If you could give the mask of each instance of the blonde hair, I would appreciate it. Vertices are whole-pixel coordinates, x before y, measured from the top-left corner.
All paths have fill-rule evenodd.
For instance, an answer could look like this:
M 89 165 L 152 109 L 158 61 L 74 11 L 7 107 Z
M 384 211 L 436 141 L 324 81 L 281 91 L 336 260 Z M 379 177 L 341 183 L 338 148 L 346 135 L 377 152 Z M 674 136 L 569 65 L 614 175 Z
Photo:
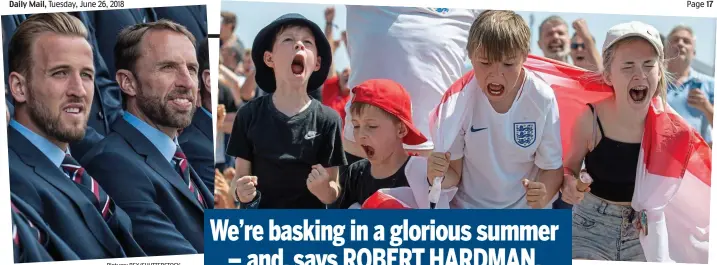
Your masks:
M 487 61 L 494 62 L 499 61 L 505 58 L 509 58 L 521 55 L 527 55 L 530 50 L 530 29 L 522 17 L 513 11 L 493 10 L 488 10 L 481 13 L 473 23 L 470 29 L 468 39 L 467 52 L 472 59 L 478 49 L 482 47 L 484 54 L 479 55 L 486 56 Z
M 649 43 L 650 42 L 643 38 L 636 36 L 625 38 L 615 43 L 603 52 L 603 72 L 599 74 L 602 78 L 609 79 L 609 70 L 612 63 L 614 59 L 615 53 L 619 46 L 632 41 L 642 40 Z M 657 89 L 652 97 L 660 96 L 663 104 L 666 104 L 666 97 L 667 87 L 671 79 L 671 76 L 667 70 L 666 62 L 664 58 L 660 57 L 658 60 L 657 64 L 659 68 L 660 78 L 657 85 Z M 660 53 L 660 51 L 655 50 L 656 55 Z M 652 45 L 653 49 L 656 48 Z
M 80 37 L 86 40 L 88 37 L 88 31 L 81 21 L 77 18 L 66 13 L 44 13 L 33 15 L 21 23 L 10 40 L 8 54 L 9 68 L 10 72 L 17 72 L 28 77 L 33 63 L 32 56 L 32 46 L 38 36 L 44 33 L 53 33 L 61 35 L 76 37 Z

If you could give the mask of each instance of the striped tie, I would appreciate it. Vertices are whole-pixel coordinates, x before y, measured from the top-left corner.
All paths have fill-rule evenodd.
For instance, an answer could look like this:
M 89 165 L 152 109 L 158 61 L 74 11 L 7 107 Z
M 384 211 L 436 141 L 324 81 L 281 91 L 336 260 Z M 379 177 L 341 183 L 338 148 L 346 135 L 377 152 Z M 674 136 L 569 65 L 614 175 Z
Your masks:
M 190 171 L 188 167 L 188 164 L 186 156 L 181 149 L 180 149 L 178 145 L 173 158 L 176 166 L 176 169 L 185 184 L 187 184 L 189 189 L 191 193 L 195 194 L 200 204 L 205 208 L 208 208 L 203 197 L 196 186 L 190 175 L 191 175 Z
M 71 179 L 88 197 L 94 204 L 106 222 L 111 217 L 115 209 L 115 205 L 112 200 L 92 177 L 88 174 L 86 172 L 84 168 L 80 166 L 78 162 L 68 154 L 67 154 L 61 166 L 65 173 L 69 175 Z
M 43 241 L 44 243 L 45 236 L 23 213 L 18 210 L 14 204 L 15 203 L 11 203 L 11 207 L 13 212 L 18 215 L 21 219 L 27 223 L 32 231 L 36 233 L 36 238 L 41 245 L 44 245 Z M 15 225 L 13 220 L 13 228 L 12 232 L 13 236 L 13 240 L 14 244 L 16 247 L 20 245 L 18 233 L 16 223 Z

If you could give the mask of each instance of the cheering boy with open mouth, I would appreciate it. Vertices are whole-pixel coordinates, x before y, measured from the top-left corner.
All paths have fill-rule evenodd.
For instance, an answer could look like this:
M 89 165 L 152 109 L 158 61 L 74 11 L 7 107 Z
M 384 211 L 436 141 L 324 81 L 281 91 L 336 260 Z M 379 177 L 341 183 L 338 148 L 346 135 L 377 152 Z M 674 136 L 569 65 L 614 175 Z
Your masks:
M 373 79 L 360 84 L 352 90 L 354 95 L 350 108 L 354 133 L 357 142 L 363 149 L 368 157 L 351 164 L 341 177 L 342 181 L 341 197 L 333 205 L 339 208 L 349 208 L 355 204 L 361 205 L 379 189 L 410 186 L 406 171 L 407 165 L 417 158 L 409 156 L 402 144 L 415 145 L 423 143 L 428 140 L 413 124 L 411 113 L 411 100 L 409 94 L 401 85 L 394 81 L 382 79 Z
M 432 138 L 440 140 L 428 161 L 428 177 L 431 184 L 436 177 L 445 176 L 442 187 L 458 184 L 458 191 L 451 203 L 451 208 L 483 208 L 494 209 L 547 208 L 557 193 L 562 183 L 562 151 L 557 100 L 551 87 L 533 73 L 523 67 L 529 53 L 530 41 L 530 29 L 522 18 L 514 12 L 489 10 L 481 13 L 472 26 L 469 34 L 468 49 L 474 71 L 456 82 L 447 92 L 432 117 L 437 127 Z
M 334 110 L 309 97 L 308 93 L 318 89 L 326 79 L 332 60 L 329 43 L 319 27 L 314 23 L 298 14 L 287 14 L 279 18 L 261 30 L 255 38 L 252 51 L 252 58 L 256 66 L 256 83 L 269 94 L 248 102 L 238 113 L 227 149 L 228 154 L 237 157 L 235 178 L 231 189 L 240 208 L 324 208 L 339 196 L 338 167 L 347 164 L 341 142 L 341 118 Z

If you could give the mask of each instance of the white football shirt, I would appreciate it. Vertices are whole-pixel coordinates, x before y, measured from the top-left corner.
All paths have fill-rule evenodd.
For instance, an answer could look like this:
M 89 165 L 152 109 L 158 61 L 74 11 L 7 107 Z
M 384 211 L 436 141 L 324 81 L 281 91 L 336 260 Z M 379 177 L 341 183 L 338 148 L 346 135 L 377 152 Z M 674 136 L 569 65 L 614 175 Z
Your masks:
M 494 110 L 483 91 L 479 88 L 474 78 L 465 89 L 478 89 L 471 119 L 466 119 L 457 138 L 449 150 L 452 161 L 464 157 L 462 177 L 458 191 L 451 204 L 451 208 L 516 209 L 529 208 L 525 197 L 526 193 L 521 181 L 523 178 L 535 180 L 540 169 L 559 169 L 562 165 L 562 150 L 557 100 L 551 87 L 526 69 L 526 79 L 508 112 L 501 114 Z M 553 208 L 550 203 L 545 208 Z
M 438 8 L 359 6 L 347 5 L 347 31 L 350 56 L 351 75 L 348 84 L 350 88 L 370 79 L 391 79 L 403 85 L 411 97 L 413 121 L 416 127 L 430 140 L 419 146 L 404 146 L 408 149 L 425 150 L 434 149 L 430 136 L 428 118 L 431 110 L 436 107 L 445 91 L 466 72 L 465 63 L 468 59 L 466 48 L 469 30 L 479 11 L 466 9 Z M 349 102 L 345 105 L 347 115 L 344 124 L 344 136 L 347 140 L 354 141 Z

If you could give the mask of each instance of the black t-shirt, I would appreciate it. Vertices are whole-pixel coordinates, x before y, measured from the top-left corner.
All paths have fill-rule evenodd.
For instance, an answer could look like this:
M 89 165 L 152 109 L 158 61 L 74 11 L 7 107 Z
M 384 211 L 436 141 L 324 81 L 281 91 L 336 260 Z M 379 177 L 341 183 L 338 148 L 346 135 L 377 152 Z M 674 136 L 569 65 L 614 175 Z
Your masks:
M 223 85 L 219 84 L 218 103 L 219 104 L 224 104 L 226 113 L 233 113 L 237 112 L 237 105 L 234 100 L 232 93 L 229 88 Z
M 409 157 L 400 168 L 392 176 L 382 179 L 376 179 L 371 174 L 371 164 L 367 159 L 363 159 L 351 164 L 340 178 L 341 184 L 341 193 L 338 200 L 330 208 L 337 208 L 346 209 L 355 203 L 363 204 L 363 202 L 380 189 L 388 188 L 405 187 L 409 186 L 405 171 L 406 166 L 411 157 Z
M 310 192 L 306 186 L 306 180 L 314 165 L 319 164 L 326 168 L 345 165 L 346 161 L 341 140 L 341 120 L 337 112 L 313 99 L 308 108 L 290 118 L 276 109 L 270 94 L 245 103 L 237 114 L 227 149 L 227 154 L 247 160 L 251 162 L 251 174 L 258 177 L 257 189 L 262 193 L 259 208 L 276 208 L 280 209 L 295 208 L 327 208 L 324 204 Z

